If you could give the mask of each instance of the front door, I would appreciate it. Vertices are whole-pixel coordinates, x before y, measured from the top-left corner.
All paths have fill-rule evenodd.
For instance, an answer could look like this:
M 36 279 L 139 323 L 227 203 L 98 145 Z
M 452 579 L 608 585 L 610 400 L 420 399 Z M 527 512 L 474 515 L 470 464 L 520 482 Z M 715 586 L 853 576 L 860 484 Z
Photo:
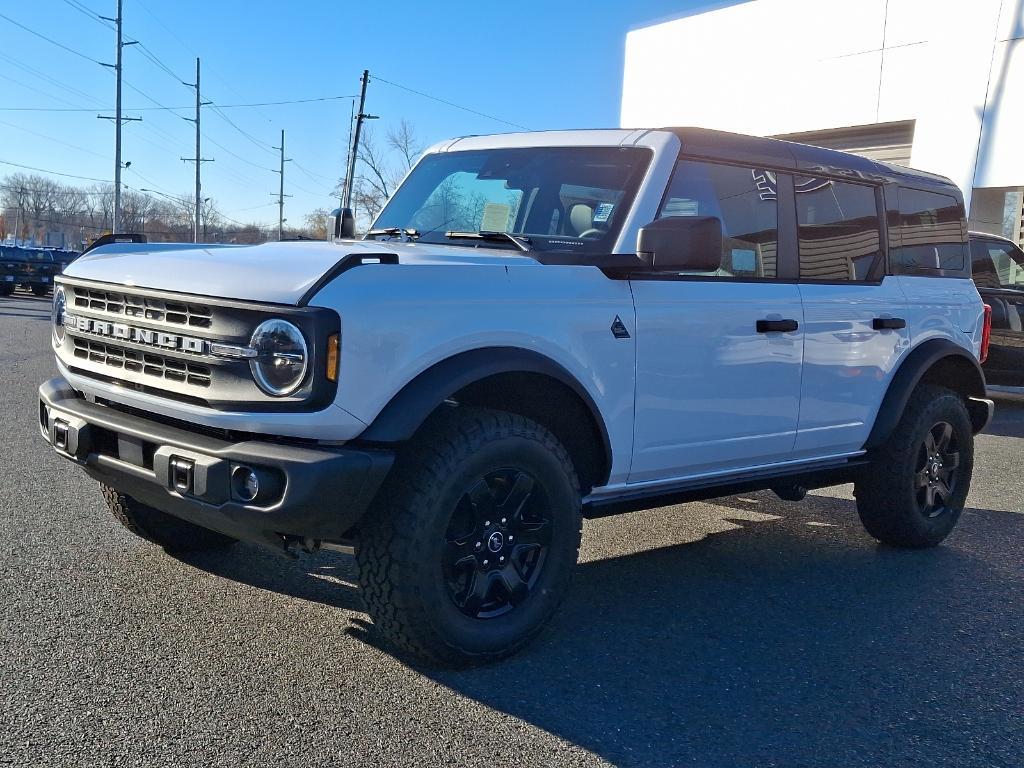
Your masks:
M 675 479 L 779 462 L 791 457 L 798 424 L 803 343 L 801 298 L 797 284 L 777 282 L 778 207 L 773 190 L 765 188 L 762 171 L 747 167 L 680 160 L 660 216 L 715 216 L 721 219 L 725 238 L 721 265 L 714 273 L 646 275 L 631 282 L 636 310 L 636 392 L 634 453 L 629 483 Z

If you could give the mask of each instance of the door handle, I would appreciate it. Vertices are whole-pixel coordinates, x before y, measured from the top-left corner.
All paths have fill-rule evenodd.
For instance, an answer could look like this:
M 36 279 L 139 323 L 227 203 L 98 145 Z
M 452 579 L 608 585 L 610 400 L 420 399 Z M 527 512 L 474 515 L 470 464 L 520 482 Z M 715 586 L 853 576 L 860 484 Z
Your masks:
M 906 320 L 901 318 L 874 318 L 872 322 L 872 326 L 874 330 L 894 330 L 906 328 Z
M 756 325 L 757 333 L 784 332 L 789 332 L 796 331 L 799 326 L 798 321 L 791 319 L 783 319 L 779 320 L 757 320 Z

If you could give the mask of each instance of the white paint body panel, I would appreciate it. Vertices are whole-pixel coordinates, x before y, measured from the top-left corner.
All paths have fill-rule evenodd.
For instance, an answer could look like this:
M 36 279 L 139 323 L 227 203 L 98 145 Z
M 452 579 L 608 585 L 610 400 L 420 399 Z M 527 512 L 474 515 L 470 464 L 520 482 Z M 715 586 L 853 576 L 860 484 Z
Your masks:
M 797 454 L 811 455 L 825 451 L 839 452 L 859 449 L 867 439 L 897 364 L 910 349 L 910 318 L 906 317 L 904 296 L 897 277 L 886 277 L 880 285 L 860 284 L 803 284 L 799 285 L 804 311 L 805 348 Z M 873 319 L 882 318 L 904 318 L 908 324 L 906 329 L 877 331 L 872 328 Z M 927 278 L 932 283 L 944 283 L 949 281 Z
M 612 478 L 626 480 L 632 449 L 634 364 L 634 339 L 616 339 L 609 328 L 617 315 L 633 330 L 633 307 L 628 282 L 611 280 L 592 266 L 542 266 L 526 259 L 522 265 L 478 265 L 470 270 L 460 265 L 370 265 L 357 268 L 323 289 L 311 303 L 340 310 L 343 328 L 337 405 L 369 424 L 400 388 L 431 366 L 461 352 L 487 347 L 516 347 L 540 353 L 572 373 L 601 409 L 613 451 Z
M 796 284 L 691 281 L 687 280 L 636 280 L 633 285 L 637 316 L 637 378 L 635 448 L 630 483 L 775 462 L 792 454 L 798 424 L 803 337 L 801 330 L 790 333 L 756 333 L 756 322 L 762 319 L 801 319 L 800 295 Z

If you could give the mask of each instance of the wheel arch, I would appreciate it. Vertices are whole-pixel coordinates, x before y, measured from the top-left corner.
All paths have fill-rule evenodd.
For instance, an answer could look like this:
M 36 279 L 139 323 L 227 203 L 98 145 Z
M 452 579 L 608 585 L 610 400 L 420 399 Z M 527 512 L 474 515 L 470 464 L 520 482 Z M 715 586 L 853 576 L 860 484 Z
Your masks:
M 924 342 L 910 352 L 899 366 L 886 392 L 871 432 L 864 448 L 868 450 L 876 448 L 885 442 L 895 429 L 915 388 L 922 383 L 931 383 L 945 386 L 957 392 L 963 397 L 968 408 L 975 431 L 983 429 L 988 419 L 987 405 L 976 401 L 985 397 L 986 388 L 984 376 L 980 364 L 968 351 L 947 339 L 931 339 Z
M 436 410 L 451 401 L 510 411 L 537 421 L 547 428 L 563 443 L 575 463 L 583 492 L 606 483 L 611 469 L 612 453 L 608 430 L 599 408 L 587 389 L 562 365 L 543 354 L 516 347 L 488 347 L 460 353 L 434 364 L 407 383 L 388 403 L 358 438 L 361 442 L 392 444 L 408 441 Z

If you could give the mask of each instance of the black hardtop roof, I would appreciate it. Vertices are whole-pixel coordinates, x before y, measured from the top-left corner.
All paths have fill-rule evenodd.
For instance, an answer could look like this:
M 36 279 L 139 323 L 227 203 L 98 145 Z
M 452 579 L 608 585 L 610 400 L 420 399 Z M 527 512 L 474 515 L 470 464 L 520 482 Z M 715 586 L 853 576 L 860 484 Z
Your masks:
M 893 183 L 949 193 L 955 190 L 958 199 L 963 199 L 959 189 L 950 179 L 929 172 L 878 162 L 862 156 L 835 150 L 787 141 L 694 127 L 671 127 L 662 129 L 673 133 L 680 139 L 684 155 L 717 160 L 749 163 L 753 165 L 812 174 L 816 172 L 832 175 L 855 176 L 874 181 Z

